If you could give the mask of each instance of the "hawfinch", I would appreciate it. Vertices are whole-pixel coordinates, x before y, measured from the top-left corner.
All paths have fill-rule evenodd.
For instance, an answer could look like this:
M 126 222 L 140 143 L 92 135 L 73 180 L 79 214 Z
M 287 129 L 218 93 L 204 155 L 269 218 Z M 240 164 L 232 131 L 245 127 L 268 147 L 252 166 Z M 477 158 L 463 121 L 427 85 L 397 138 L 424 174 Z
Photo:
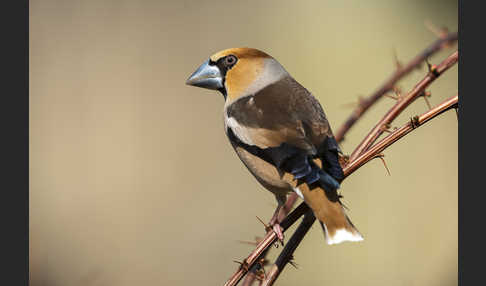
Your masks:
M 185 84 L 220 91 L 225 99 L 224 110 L 224 130 L 238 156 L 262 186 L 275 195 L 278 205 L 270 222 L 279 239 L 283 240 L 282 230 L 278 223 L 278 214 L 285 201 L 288 193 L 295 192 L 306 202 L 320 222 L 328 245 L 347 241 L 359 241 L 363 239 L 346 214 L 337 191 L 343 178 L 343 172 L 338 160 L 340 149 L 333 135 L 330 125 L 320 104 L 313 95 L 293 78 L 276 59 L 259 50 L 250 48 L 232 48 L 215 53 L 206 61 L 189 77 Z

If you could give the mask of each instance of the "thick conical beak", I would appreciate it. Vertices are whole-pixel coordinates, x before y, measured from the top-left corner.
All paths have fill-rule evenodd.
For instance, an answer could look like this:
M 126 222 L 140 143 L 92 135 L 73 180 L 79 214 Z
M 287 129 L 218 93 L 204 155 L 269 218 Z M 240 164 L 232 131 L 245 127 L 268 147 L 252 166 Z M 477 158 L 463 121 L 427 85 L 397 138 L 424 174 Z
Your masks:
M 223 80 L 219 68 L 215 65 L 210 65 L 207 59 L 187 80 L 185 84 L 204 88 L 217 90 L 223 88 Z

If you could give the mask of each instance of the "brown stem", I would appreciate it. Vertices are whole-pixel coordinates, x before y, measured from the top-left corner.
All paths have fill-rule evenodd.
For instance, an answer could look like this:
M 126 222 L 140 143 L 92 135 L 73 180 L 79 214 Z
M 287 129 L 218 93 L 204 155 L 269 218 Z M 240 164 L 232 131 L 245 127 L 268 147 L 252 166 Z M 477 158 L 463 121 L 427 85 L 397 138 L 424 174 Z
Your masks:
M 281 209 L 278 218 L 278 222 L 282 222 L 292 209 L 294 205 L 298 198 L 298 195 L 295 193 L 291 193 L 288 197 L 286 202 L 282 208 Z M 263 268 L 257 263 L 256 263 L 249 269 L 249 273 L 246 275 L 244 280 L 242 286 L 248 286 L 252 285 L 255 280 L 258 280 L 258 276 L 256 274 L 257 271 Z M 262 252 L 257 260 L 258 261 L 264 260 L 268 252 L 269 248 L 268 248 Z
M 363 154 L 351 162 L 343 169 L 346 177 L 355 171 L 360 167 L 366 163 L 374 158 L 389 146 L 413 130 L 420 126 L 447 110 L 457 107 L 458 101 L 458 95 L 457 95 L 448 99 L 436 107 L 421 115 L 412 118 L 411 121 L 402 127 L 394 131 L 389 135 L 374 145 Z
M 263 283 L 264 286 L 271 285 L 278 277 L 281 272 L 279 270 L 284 268 L 286 264 L 290 262 L 293 257 L 293 253 L 296 249 L 315 221 L 316 219 L 312 211 L 310 209 L 305 213 L 304 217 L 296 230 L 278 257 L 275 263 L 267 274 L 265 279 Z
M 424 94 L 426 88 L 438 77 L 452 66 L 458 61 L 458 51 L 455 52 L 445 59 L 442 63 L 437 66 L 432 66 L 429 72 L 409 93 L 396 103 L 368 134 L 352 153 L 349 160 L 353 161 L 365 151 L 382 135 L 384 131 L 383 126 L 389 126 L 394 119 L 408 106 L 416 99 L 420 96 Z
M 251 271 L 245 276 L 245 279 L 243 281 L 242 286 L 251 286 L 253 283 L 257 278 L 257 274 Z
M 392 91 L 397 82 L 416 68 L 417 68 L 427 59 L 435 53 L 456 42 L 458 38 L 457 32 L 453 32 L 445 35 L 436 40 L 435 42 L 425 49 L 407 64 L 396 69 L 395 71 L 373 94 L 366 98 L 360 100 L 359 105 L 352 113 L 341 127 L 336 133 L 335 137 L 338 142 L 342 141 L 345 135 L 349 130 L 364 113 L 384 95 L 389 92 Z
M 277 237 L 274 231 L 269 231 L 262 240 L 250 254 L 242 263 L 237 272 L 232 275 L 228 281 L 224 284 L 225 286 L 236 285 L 241 279 L 261 256 L 269 246 L 270 246 L 276 241 Z M 280 224 L 284 232 L 296 221 L 309 209 L 305 203 L 302 203 L 291 212 Z

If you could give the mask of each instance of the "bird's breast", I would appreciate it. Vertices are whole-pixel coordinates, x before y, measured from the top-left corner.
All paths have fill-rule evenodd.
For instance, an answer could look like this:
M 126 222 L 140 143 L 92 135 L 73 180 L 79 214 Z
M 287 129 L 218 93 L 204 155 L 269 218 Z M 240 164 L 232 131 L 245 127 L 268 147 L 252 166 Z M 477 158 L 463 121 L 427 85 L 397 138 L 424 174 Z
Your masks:
M 262 148 L 268 147 L 266 143 L 267 136 L 258 136 L 258 128 L 248 126 L 240 122 L 235 118 L 229 115 L 227 111 L 229 104 L 226 104 L 224 112 L 224 121 L 225 131 L 237 155 L 247 168 L 264 187 L 275 194 L 285 194 L 292 190 L 292 188 L 287 182 L 282 179 L 281 174 L 275 166 L 242 148 L 236 140 L 238 140 L 245 144 Z M 229 136 L 229 131 L 230 129 L 236 138 Z M 241 116 L 242 112 L 239 113 Z
M 282 175 L 277 168 L 273 165 L 269 163 L 250 153 L 243 148 L 232 144 L 237 154 L 240 159 L 257 180 L 268 190 L 276 194 L 285 194 L 292 191 L 292 186 L 282 179 Z

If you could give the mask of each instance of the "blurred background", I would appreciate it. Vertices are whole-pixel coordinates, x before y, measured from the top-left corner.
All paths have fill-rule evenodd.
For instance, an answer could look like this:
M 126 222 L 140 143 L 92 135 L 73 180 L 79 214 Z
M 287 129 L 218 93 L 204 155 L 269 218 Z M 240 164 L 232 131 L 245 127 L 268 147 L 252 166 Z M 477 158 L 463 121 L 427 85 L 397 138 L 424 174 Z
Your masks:
M 253 247 L 237 241 L 264 235 L 264 230 L 256 215 L 268 222 L 276 205 L 273 195 L 263 189 L 240 162 L 223 133 L 223 98 L 219 93 L 184 85 L 189 75 L 214 52 L 231 47 L 247 46 L 261 49 L 272 55 L 301 83 L 319 99 L 335 132 L 353 110 L 349 104 L 374 91 L 395 69 L 393 50 L 404 64 L 437 38 L 425 25 L 426 20 L 455 32 L 458 28 L 458 1 L 231 1 L 31 0 L 30 6 L 30 285 L 222 285 L 239 266 L 231 261 L 244 259 Z M 349 216 L 365 238 L 364 242 L 326 245 L 320 225 L 315 224 L 294 254 L 298 269 L 287 267 L 276 285 L 457 285 L 457 180 L 457 118 L 453 111 L 442 115 L 395 144 L 385 152 L 390 177 L 379 160 L 372 161 L 343 182 L 341 189 Z M 384 97 L 348 134 L 341 148 L 348 154 L 395 101 Z M 430 86 L 432 106 L 456 94 L 458 73 L 457 65 Z M 427 111 L 427 104 L 420 98 L 396 120 L 394 126 L 401 126 L 412 116 Z M 406 93 L 427 73 L 425 65 L 398 84 Z M 455 47 L 437 53 L 429 61 L 436 64 L 454 51 Z M 269 252 L 272 263 L 280 249 Z

